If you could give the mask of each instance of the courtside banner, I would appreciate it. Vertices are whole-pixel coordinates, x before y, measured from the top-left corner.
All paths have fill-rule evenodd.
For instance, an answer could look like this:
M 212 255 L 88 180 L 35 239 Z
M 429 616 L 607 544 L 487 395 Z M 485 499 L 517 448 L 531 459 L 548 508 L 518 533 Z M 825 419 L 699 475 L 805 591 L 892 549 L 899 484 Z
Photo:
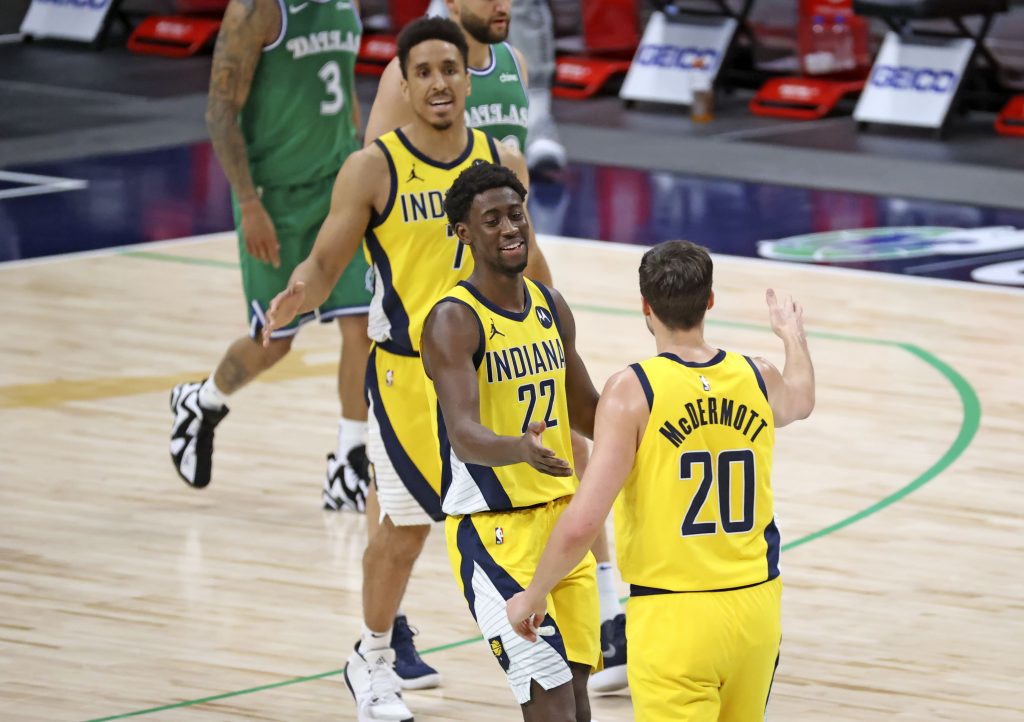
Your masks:
M 621 99 L 691 105 L 693 87 L 710 87 L 717 76 L 724 56 L 737 28 L 737 20 L 730 18 L 698 18 L 682 20 L 668 19 L 663 12 L 656 12 L 651 15 L 642 40 L 629 69 L 620 92 Z
M 889 32 L 871 70 L 871 74 L 854 112 L 855 121 L 872 122 L 935 128 L 942 126 L 974 48 L 974 41 L 967 38 L 902 40 L 895 32 Z
M 38 37 L 48 37 L 93 42 L 99 33 L 110 7 L 112 0 L 33 0 L 20 28 L 21 33 Z

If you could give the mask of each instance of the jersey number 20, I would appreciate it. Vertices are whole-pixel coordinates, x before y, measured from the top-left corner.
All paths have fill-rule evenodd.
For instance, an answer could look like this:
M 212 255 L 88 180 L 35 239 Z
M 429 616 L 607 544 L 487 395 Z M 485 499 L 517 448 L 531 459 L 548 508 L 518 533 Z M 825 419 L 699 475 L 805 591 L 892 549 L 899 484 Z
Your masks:
M 730 534 L 748 532 L 754 527 L 755 513 L 756 470 L 754 452 L 750 449 L 721 451 L 718 455 L 716 463 L 709 451 L 691 451 L 683 453 L 680 458 L 680 480 L 689 482 L 695 478 L 695 469 L 700 469 L 700 482 L 681 525 L 681 536 L 714 535 L 718 531 L 716 521 L 697 521 L 713 484 L 717 484 L 717 491 L 719 507 L 719 517 L 723 531 Z M 743 490 L 742 497 L 742 517 L 737 520 L 733 518 L 732 499 L 733 470 L 738 466 L 741 470 Z

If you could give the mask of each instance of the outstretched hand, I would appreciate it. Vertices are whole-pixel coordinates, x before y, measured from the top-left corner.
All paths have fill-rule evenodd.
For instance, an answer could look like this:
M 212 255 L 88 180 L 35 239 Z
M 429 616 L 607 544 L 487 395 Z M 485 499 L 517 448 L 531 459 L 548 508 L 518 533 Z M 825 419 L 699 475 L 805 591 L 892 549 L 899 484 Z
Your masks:
M 804 335 L 802 306 L 790 296 L 786 296 L 781 302 L 777 297 L 774 290 L 770 288 L 766 292 L 766 300 L 769 312 L 769 319 L 773 332 L 783 340 Z
M 273 331 L 284 327 L 291 323 L 301 309 L 305 299 L 305 283 L 298 281 L 290 283 L 287 289 L 280 293 L 272 300 L 266 315 L 266 323 L 262 333 L 262 342 L 264 347 L 269 347 Z
M 546 605 L 543 599 L 537 604 L 531 603 L 527 591 L 522 591 L 513 596 L 507 603 L 507 614 L 509 621 L 517 635 L 531 642 L 536 642 L 539 636 L 549 636 L 554 633 L 554 628 L 549 626 L 543 627 L 539 626 L 546 617 Z
M 563 477 L 571 476 L 573 471 L 569 462 L 556 456 L 554 451 L 544 446 L 542 436 L 546 428 L 545 422 L 531 422 L 520 439 L 520 445 L 522 452 L 522 461 L 541 472 L 552 476 Z

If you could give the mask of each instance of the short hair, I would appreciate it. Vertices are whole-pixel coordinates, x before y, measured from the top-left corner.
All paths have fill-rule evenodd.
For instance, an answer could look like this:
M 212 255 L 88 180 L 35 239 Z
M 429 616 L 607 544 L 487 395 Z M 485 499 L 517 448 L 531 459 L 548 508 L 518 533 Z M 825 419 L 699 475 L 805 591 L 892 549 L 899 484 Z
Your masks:
M 462 172 L 453 183 L 445 197 L 445 209 L 452 229 L 458 223 L 464 223 L 468 217 L 474 198 L 479 194 L 497 188 L 510 188 L 518 194 L 521 200 L 526 201 L 527 191 L 514 172 L 507 167 L 487 162 L 477 162 Z
M 641 294 L 660 321 L 670 328 L 677 330 L 687 330 L 697 327 L 703 320 L 712 288 L 713 264 L 707 249 L 688 241 L 668 241 L 653 247 L 644 254 L 639 269 L 639 278 Z
M 407 63 L 409 54 L 412 48 L 424 42 L 431 40 L 439 40 L 450 43 L 459 50 L 463 60 L 463 67 L 468 68 L 468 45 L 464 34 L 460 27 L 450 19 L 429 16 L 416 19 L 405 26 L 397 37 L 397 53 L 403 78 L 407 78 Z

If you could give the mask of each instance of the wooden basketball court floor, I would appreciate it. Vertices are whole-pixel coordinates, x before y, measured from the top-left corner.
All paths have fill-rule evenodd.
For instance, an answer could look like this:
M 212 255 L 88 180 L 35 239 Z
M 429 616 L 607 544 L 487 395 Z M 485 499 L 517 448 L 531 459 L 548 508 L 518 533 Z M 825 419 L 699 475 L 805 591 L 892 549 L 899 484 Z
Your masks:
M 201 378 L 245 326 L 233 237 L 223 234 L 184 242 L 0 266 L 0 420 L 0 719 L 23 722 L 141 719 L 195 722 L 354 720 L 354 707 L 339 673 L 360 628 L 360 568 L 365 522 L 362 516 L 321 512 L 318 499 L 325 453 L 333 447 L 337 415 L 334 377 L 339 334 L 328 328 L 306 328 L 288 359 L 233 400 L 231 414 L 217 432 L 214 481 L 200 492 L 178 482 L 168 461 L 168 391 L 176 381 Z M 784 545 L 784 641 L 768 717 L 775 720 L 1020 720 L 1024 715 L 1024 496 L 1020 487 L 1024 465 L 1023 295 L 994 288 L 720 257 L 716 259 L 717 302 L 706 329 L 712 343 L 782 361 L 781 346 L 767 328 L 763 297 L 766 285 L 794 294 L 805 304 L 820 397 L 812 419 L 779 432 L 773 482 Z M 445 677 L 442 689 L 407 694 L 417 720 L 516 720 L 517 709 L 452 580 L 438 529 L 416 569 L 403 609 L 421 630 L 418 646 Z M 653 351 L 639 313 L 636 268 L 642 248 L 549 239 L 543 241 L 560 288 L 576 311 L 580 347 L 598 386 L 615 370 Z M 594 720 L 609 722 L 633 719 L 627 694 L 594 698 Z

